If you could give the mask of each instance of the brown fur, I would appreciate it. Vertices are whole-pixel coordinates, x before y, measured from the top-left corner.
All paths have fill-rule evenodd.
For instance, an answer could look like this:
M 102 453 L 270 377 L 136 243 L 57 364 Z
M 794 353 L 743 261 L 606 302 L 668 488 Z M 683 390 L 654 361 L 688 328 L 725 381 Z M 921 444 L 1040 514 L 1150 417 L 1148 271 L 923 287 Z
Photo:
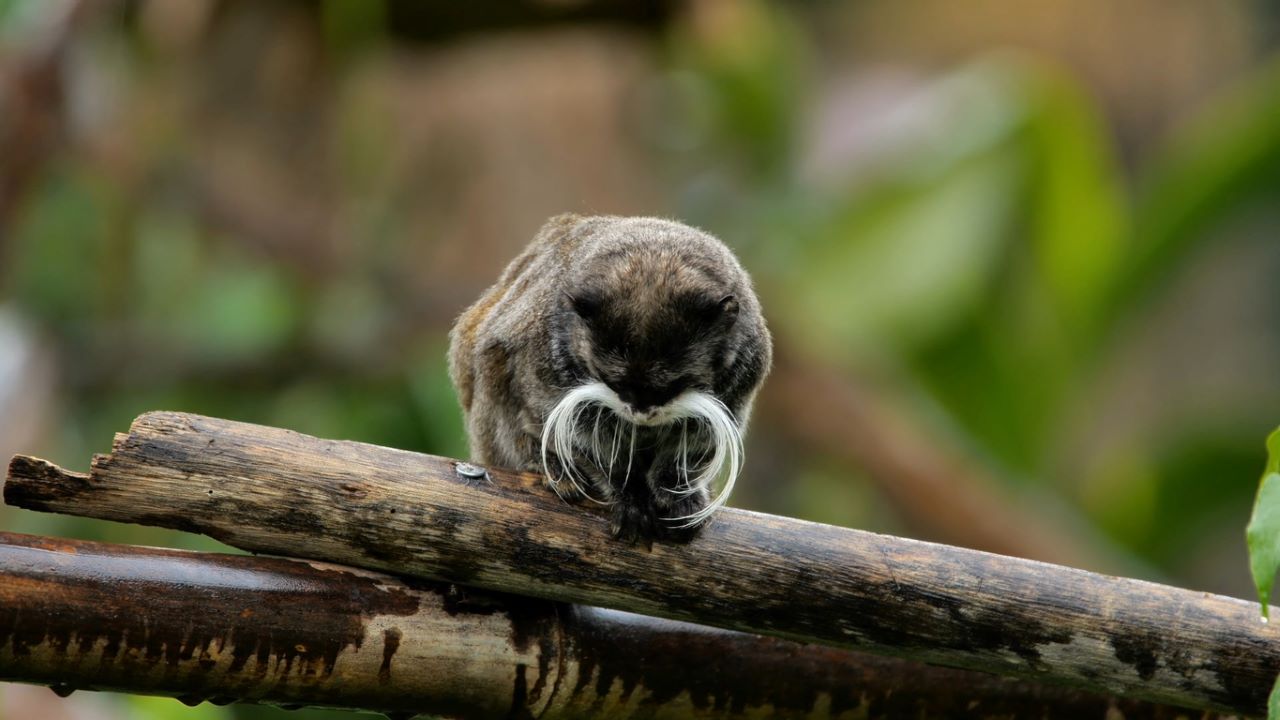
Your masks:
M 712 236 L 679 223 L 661 219 L 562 215 L 552 218 L 479 300 L 462 314 L 451 333 L 450 370 L 466 419 L 474 461 L 525 470 L 542 469 L 541 434 L 548 413 L 567 391 L 586 382 L 603 381 L 638 406 L 656 404 L 688 387 L 712 394 L 731 410 L 739 425 L 745 424 L 751 401 L 768 368 L 772 345 L 748 277 L 728 249 Z M 661 445 L 672 442 L 661 428 L 643 427 L 640 432 L 639 469 L 647 481 L 626 490 L 626 478 L 594 477 L 594 491 L 615 506 L 615 531 L 640 537 L 663 534 L 656 517 L 675 502 L 659 489 L 670 483 L 670 455 Z M 707 503 L 705 492 L 686 500 L 686 504 Z

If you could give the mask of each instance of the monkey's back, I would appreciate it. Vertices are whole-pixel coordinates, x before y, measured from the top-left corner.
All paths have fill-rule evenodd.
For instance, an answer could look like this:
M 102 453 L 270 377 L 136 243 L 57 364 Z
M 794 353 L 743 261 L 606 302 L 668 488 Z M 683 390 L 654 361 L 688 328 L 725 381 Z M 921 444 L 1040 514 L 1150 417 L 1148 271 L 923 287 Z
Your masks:
M 449 373 L 457 390 L 466 421 L 473 459 L 482 462 L 495 462 L 514 467 L 525 467 L 531 459 L 518 449 L 511 424 L 527 424 L 536 418 L 519 417 L 552 392 L 549 387 L 540 391 L 537 376 L 545 376 L 551 368 L 544 367 L 550 352 L 549 321 L 570 264 L 581 243 L 570 230 L 581 220 L 577 215 L 567 214 L 552 218 L 522 252 L 505 269 L 497 282 L 460 316 L 450 333 Z

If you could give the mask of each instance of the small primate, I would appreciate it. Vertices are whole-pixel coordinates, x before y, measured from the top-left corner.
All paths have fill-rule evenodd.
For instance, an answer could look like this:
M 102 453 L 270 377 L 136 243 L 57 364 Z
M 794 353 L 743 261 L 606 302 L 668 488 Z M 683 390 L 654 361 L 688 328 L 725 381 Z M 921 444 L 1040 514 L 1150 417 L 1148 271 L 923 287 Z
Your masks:
M 565 499 L 585 498 L 609 506 L 613 536 L 633 541 L 688 540 L 728 498 L 742 464 L 742 436 L 755 394 L 771 363 L 771 340 L 749 278 L 729 249 L 715 237 L 680 223 L 658 218 L 562 215 L 552 218 L 479 300 L 462 314 L 451 333 L 450 372 L 465 414 L 473 461 L 503 467 L 544 472 L 549 486 Z M 723 485 L 712 500 L 712 484 L 723 475 Z

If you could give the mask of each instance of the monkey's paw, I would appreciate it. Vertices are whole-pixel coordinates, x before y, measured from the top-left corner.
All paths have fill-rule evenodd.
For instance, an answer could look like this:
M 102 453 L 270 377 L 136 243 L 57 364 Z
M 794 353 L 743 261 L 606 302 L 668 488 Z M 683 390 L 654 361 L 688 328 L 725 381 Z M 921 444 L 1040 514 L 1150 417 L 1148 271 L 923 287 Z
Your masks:
M 633 544 L 641 544 L 650 549 L 654 539 L 658 536 L 660 524 L 656 511 L 652 504 L 623 499 L 616 502 L 611 508 L 610 529 L 613 536 L 618 539 Z
M 706 507 L 708 501 L 704 494 L 698 493 L 684 496 L 680 496 L 665 509 L 660 520 L 663 539 L 682 544 L 689 542 L 695 538 L 707 524 L 707 519 L 691 521 L 687 518 Z
M 705 524 L 705 521 L 691 524 L 686 520 L 675 520 L 660 516 L 660 511 L 652 502 L 639 502 L 632 500 L 620 500 L 612 506 L 611 517 L 611 531 L 614 537 L 633 544 L 641 543 L 650 548 L 654 540 L 683 544 L 695 538 Z M 679 514 L 693 513 L 701 507 L 678 503 L 675 508 Z
M 527 469 L 532 472 L 542 474 L 544 485 L 562 499 L 572 503 L 576 503 L 584 499 L 585 493 L 577 486 L 570 479 L 558 456 L 548 455 L 545 469 L 540 462 L 531 464 Z

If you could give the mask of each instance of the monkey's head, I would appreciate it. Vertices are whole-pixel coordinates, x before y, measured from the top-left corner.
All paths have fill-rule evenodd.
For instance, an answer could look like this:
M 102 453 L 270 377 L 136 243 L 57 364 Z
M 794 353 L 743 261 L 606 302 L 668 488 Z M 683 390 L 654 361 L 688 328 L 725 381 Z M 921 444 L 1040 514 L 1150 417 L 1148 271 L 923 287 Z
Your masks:
M 664 425 L 682 416 L 675 401 L 690 393 L 707 393 L 719 399 L 745 344 L 752 342 L 751 317 L 740 323 L 745 295 L 749 311 L 759 314 L 745 274 L 720 241 L 682 224 L 647 218 L 620 218 L 586 230 L 595 234 L 592 252 L 575 264 L 572 278 L 561 298 L 566 349 L 583 380 L 602 384 L 618 401 L 606 403 L 625 420 L 642 425 Z
M 656 428 L 680 448 L 678 458 L 688 492 L 702 492 L 724 471 L 725 488 L 709 506 L 685 519 L 699 523 L 725 501 L 741 463 L 741 429 L 751 398 L 769 363 L 769 339 L 747 276 L 729 250 L 718 239 L 679 223 L 651 218 L 591 218 L 569 232 L 585 233 L 573 258 L 558 303 L 554 344 L 562 355 L 566 390 L 546 418 L 542 447 L 561 458 L 583 456 L 600 468 L 612 463 L 614 448 L 600 446 L 600 413 L 610 412 L 616 438 L 620 427 Z M 566 468 L 569 479 L 574 481 L 573 468 Z
M 641 425 L 663 424 L 673 420 L 673 402 L 687 392 L 714 392 L 717 377 L 725 364 L 729 332 L 738 315 L 738 303 L 732 292 L 660 289 L 656 292 L 619 292 L 590 286 L 566 299 L 573 312 L 571 350 L 587 378 L 601 383 L 621 401 L 614 409 L 626 420 Z M 653 298 L 658 293 L 668 297 Z

